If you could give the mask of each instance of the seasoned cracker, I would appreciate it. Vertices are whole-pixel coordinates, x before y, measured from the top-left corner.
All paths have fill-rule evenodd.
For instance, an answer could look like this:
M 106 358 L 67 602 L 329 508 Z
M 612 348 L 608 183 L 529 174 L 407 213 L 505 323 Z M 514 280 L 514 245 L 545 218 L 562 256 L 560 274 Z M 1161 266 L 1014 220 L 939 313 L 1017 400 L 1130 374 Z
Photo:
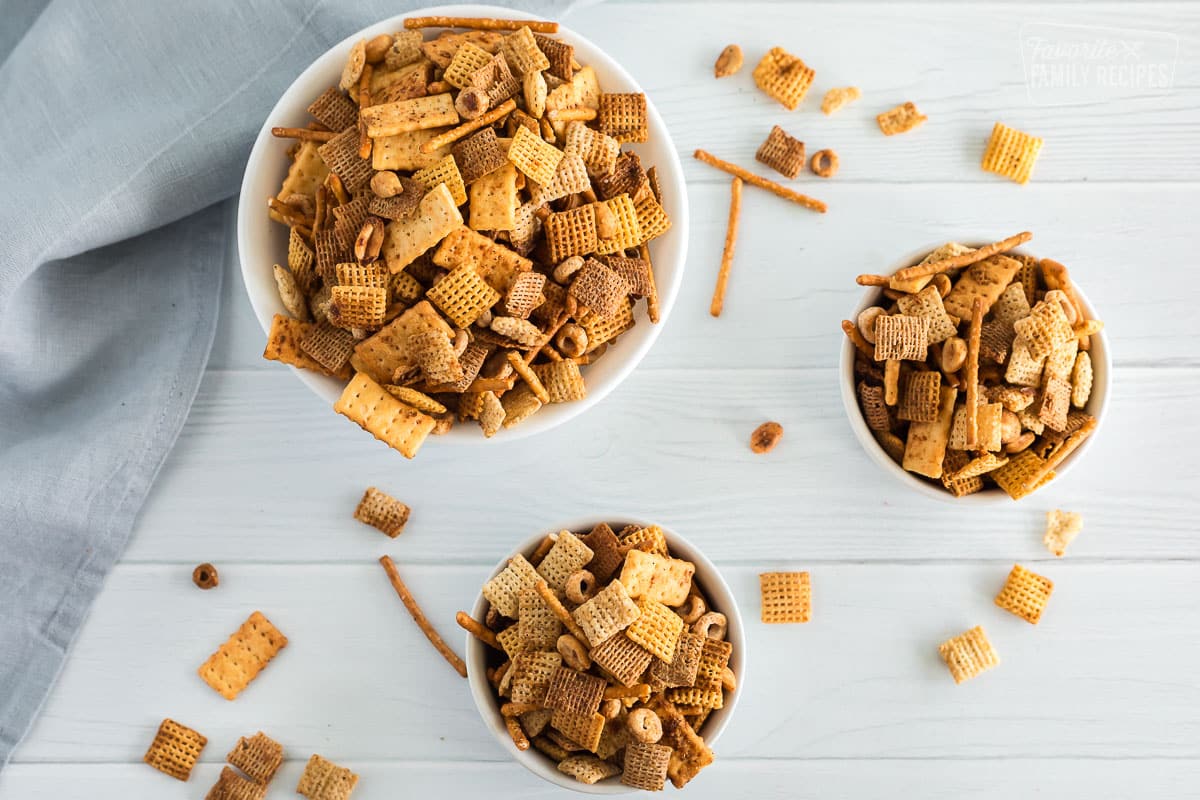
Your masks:
M 227 700 L 234 700 L 288 643 L 287 637 L 277 630 L 261 612 L 255 610 L 242 626 L 221 645 L 198 670 L 200 677 Z
M 333 409 L 357 424 L 376 438 L 397 450 L 407 458 L 413 459 L 436 423 L 432 418 L 401 403 L 368 376 L 360 372 L 351 379 Z
M 690 562 L 634 549 L 628 552 L 619 580 L 626 588 L 630 596 L 635 599 L 642 598 L 669 606 L 678 606 L 685 603 L 691 591 L 695 565 Z

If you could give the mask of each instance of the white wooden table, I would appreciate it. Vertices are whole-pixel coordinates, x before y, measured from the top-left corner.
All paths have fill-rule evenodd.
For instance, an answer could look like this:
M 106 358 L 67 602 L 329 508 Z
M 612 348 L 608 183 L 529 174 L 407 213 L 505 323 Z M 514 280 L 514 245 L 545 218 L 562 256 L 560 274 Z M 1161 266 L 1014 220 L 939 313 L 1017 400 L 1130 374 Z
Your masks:
M 260 360 L 263 337 L 230 267 L 219 339 L 192 415 L 33 732 L 0 780 L 0 798 L 202 798 L 236 737 L 261 729 L 285 742 L 289 759 L 271 796 L 289 797 L 306 757 L 317 751 L 361 773 L 357 797 L 545 797 L 558 792 L 510 762 L 480 724 L 464 683 L 429 649 L 374 560 L 390 552 L 429 614 L 461 649 L 452 612 L 468 606 L 487 569 L 517 538 L 585 513 L 625 511 L 656 518 L 693 538 L 723 569 L 743 605 L 751 650 L 742 703 L 710 768 L 686 790 L 691 797 L 1104 797 L 1179 798 L 1200 790 L 1200 530 L 1196 243 L 1200 193 L 1200 7 L 1183 3 L 1125 6 L 970 4 L 608 4 L 580 10 L 568 20 L 624 62 L 657 102 L 685 159 L 693 209 L 691 257 L 681 297 L 656 348 L 622 388 L 575 423 L 540 438 L 473 449 L 430 446 L 409 464 L 322 406 L 286 369 Z M 865 458 L 845 422 L 835 374 L 841 319 L 856 301 L 855 273 L 881 269 L 897 254 L 952 238 L 997 237 L 1032 229 L 1032 251 L 1067 262 L 1106 320 L 1116 361 L 1110 415 L 1085 464 L 1026 503 L 975 513 L 909 495 Z M 1178 37 L 1178 63 L 1172 91 L 1075 104 L 1033 104 L 1023 75 L 1020 29 L 1027 21 L 1106 26 L 1117 39 L 1144 28 Z M 744 164 L 775 121 L 816 148 L 836 147 L 843 165 L 835 180 L 799 179 L 831 208 L 820 217 L 748 188 L 744 196 L 742 236 L 723 318 L 707 314 L 727 214 L 727 178 L 687 157 L 698 145 Z M 228 704 L 197 679 L 194 668 L 256 607 L 286 631 L 292 643 L 240 700 Z M 979 171 L 980 151 L 995 119 L 1046 137 L 1034 182 L 1022 188 Z M 748 70 L 775 43 L 804 56 L 819 76 L 801 111 L 789 114 L 754 90 Z M 758 624 L 757 573 L 791 566 L 812 572 L 815 620 L 801 627 Z M 211 742 L 189 785 L 179 785 L 139 762 L 163 715 L 200 728 Z M 979 680 L 956 688 L 936 655 L 936 643 L 977 623 L 987 626 L 1003 664 Z M 1014 560 L 1057 582 L 1045 619 L 1035 629 L 990 603 Z M 365 485 L 387 487 L 416 508 L 408 529 L 394 542 L 348 518 Z M 1065 559 L 1054 560 L 1040 543 L 1044 511 L 1058 507 L 1084 512 L 1086 528 Z M 878 134 L 873 115 L 911 98 L 930 119 L 920 131 L 891 139 Z M 865 98 L 832 119 L 815 111 L 824 88 L 859 84 Z M 768 417 L 784 423 L 784 442 L 765 458 L 747 450 L 748 432 Z M 747 69 L 720 83 L 709 76 L 714 55 L 731 40 L 745 47 Z M 200 593 L 189 580 L 199 561 L 219 565 L 221 588 Z

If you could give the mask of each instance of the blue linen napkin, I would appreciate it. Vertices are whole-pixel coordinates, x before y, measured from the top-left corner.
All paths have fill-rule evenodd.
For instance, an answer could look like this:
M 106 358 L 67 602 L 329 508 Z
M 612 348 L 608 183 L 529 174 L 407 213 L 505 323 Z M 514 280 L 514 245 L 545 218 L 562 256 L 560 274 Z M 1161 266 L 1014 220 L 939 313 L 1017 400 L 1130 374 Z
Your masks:
M 136 516 L 188 413 L 208 357 L 217 321 L 223 257 L 232 232 L 230 206 L 254 138 L 274 102 L 303 68 L 331 46 L 365 25 L 418 6 L 411 1 L 221 0 L 199 3 L 128 0 L 0 0 L 0 578 L 0 770 L 33 722 L 105 577 L 123 551 Z M 566 13 L 568 2 L 540 0 L 519 6 L 541 14 Z

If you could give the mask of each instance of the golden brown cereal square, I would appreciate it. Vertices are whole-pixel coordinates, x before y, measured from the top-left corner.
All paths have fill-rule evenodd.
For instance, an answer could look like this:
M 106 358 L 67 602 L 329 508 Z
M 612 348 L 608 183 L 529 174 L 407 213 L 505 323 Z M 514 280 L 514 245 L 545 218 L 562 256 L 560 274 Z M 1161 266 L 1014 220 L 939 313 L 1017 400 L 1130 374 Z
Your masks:
M 449 190 L 455 206 L 460 206 L 467 202 L 467 194 L 463 177 L 459 171 L 455 158 L 452 154 L 448 154 L 434 165 L 418 171 L 412 175 L 413 180 L 423 186 L 427 191 L 435 188 L 440 184 L 444 184 Z
M 976 627 L 939 645 L 939 652 L 957 684 L 975 677 L 999 664 L 999 659 L 981 626 Z
M 350 250 L 343 246 L 333 230 L 324 230 L 314 235 L 314 244 L 316 260 L 316 273 L 329 282 L 335 281 L 336 264 L 349 260 L 351 256 Z
M 639 615 L 626 629 L 626 634 L 630 639 L 643 647 L 656 657 L 664 661 L 673 661 L 675 647 L 683 629 L 683 620 L 669 608 L 661 603 L 643 598 L 637 601 Z
M 1009 459 L 1008 463 L 991 473 L 991 479 L 1015 500 L 1023 498 L 1054 477 L 1055 473 L 1051 471 L 1039 482 L 1034 482 L 1034 477 L 1044 469 L 1046 462 L 1030 449 L 1021 452 Z
M 667 699 L 676 704 L 682 709 L 691 709 L 690 713 L 694 713 L 704 710 L 717 710 L 723 707 L 724 696 L 721 687 L 705 689 L 697 687 L 679 687 L 666 690 L 665 694 Z
M 505 310 L 510 316 L 521 319 L 527 319 L 533 310 L 544 301 L 542 290 L 546 282 L 546 276 L 541 273 L 530 271 L 517 273 L 513 280 L 504 299 L 505 305 Z
M 539 49 L 547 58 L 549 65 L 546 69 L 548 73 L 565 81 L 572 80 L 574 70 L 572 63 L 574 59 L 574 50 L 573 46 L 541 34 L 534 34 L 534 39 Z
M 552 214 L 543 222 L 549 260 L 556 264 L 573 255 L 587 255 L 595 251 L 598 242 L 594 208 L 590 204 Z
M 858 387 L 858 396 L 864 418 L 869 428 L 878 432 L 887 432 L 891 430 L 892 424 L 890 412 L 884 398 L 884 390 L 882 386 L 859 382 Z
M 583 714 L 561 709 L 555 709 L 551 719 L 551 726 L 572 742 L 589 751 L 595 752 L 599 745 L 606 721 L 605 717 L 598 712 Z
M 535 587 L 541 579 L 535 569 L 522 554 L 518 554 L 509 561 L 507 566 L 483 586 L 482 594 L 501 615 L 516 620 L 519 614 L 519 595 L 525 589 Z
M 358 776 L 349 769 L 337 765 L 314 753 L 308 761 L 296 789 L 297 793 L 311 800 L 345 800 L 350 797 L 358 781 Z
M 1050 378 L 1045 382 L 1038 402 L 1034 408 L 1038 417 L 1049 429 L 1060 432 L 1065 430 L 1068 420 L 1068 413 L 1070 409 L 1070 395 L 1071 387 L 1068 382 L 1059 378 Z
M 927 358 L 929 323 L 929 318 L 899 314 L 878 316 L 875 326 L 875 353 L 874 357 L 877 362 L 891 360 L 910 360 L 923 361 Z
M 525 175 L 539 185 L 549 184 L 554 180 L 556 172 L 564 152 L 522 126 L 512 138 L 506 157 Z
M 778 125 L 774 125 L 769 134 L 756 153 L 756 160 L 764 164 L 790 179 L 796 178 L 805 166 L 805 147 L 803 142 L 791 136 Z
M 602 93 L 600 97 L 597 120 L 597 127 L 605 134 L 615 139 L 620 143 L 642 143 L 648 141 L 649 136 L 646 97 L 640 93 Z
M 1036 574 L 1019 565 L 1014 565 L 1004 586 L 995 598 L 995 604 L 1032 624 L 1038 624 L 1053 589 L 1053 581 Z
M 521 636 L 519 621 L 517 625 L 512 625 L 496 634 L 497 640 L 506 654 L 511 658 L 513 658 L 531 649 L 525 643 Z
M 1009 459 L 989 452 L 971 459 L 953 473 L 943 475 L 943 477 L 952 480 L 961 480 L 973 478 L 993 472 L 1007 464 Z
M 708 638 L 700 634 L 684 631 L 680 636 L 672 660 L 668 662 L 658 659 L 654 660 L 650 668 L 650 676 L 652 684 L 666 688 L 692 686 L 696 684 L 701 655 Z
M 445 69 L 442 80 L 454 87 L 460 89 L 470 85 L 471 75 L 480 68 L 490 64 L 493 55 L 470 42 L 464 42 L 456 51 L 450 62 Z
M 568 775 L 582 783 L 591 785 L 621 773 L 621 768 L 594 755 L 574 755 L 566 758 L 557 764 L 558 771 Z
M 413 458 L 435 425 L 435 421 L 429 416 L 408 407 L 397 400 L 368 376 L 359 371 L 351 380 L 334 406 L 334 410 L 351 420 L 383 442 L 397 450 L 407 458 Z
M 338 374 L 347 368 L 356 343 L 354 337 L 348 330 L 334 326 L 325 320 L 309 327 L 299 342 L 300 349 L 317 361 L 331 374 Z
M 669 551 L 664 533 L 659 525 L 652 525 L 642 528 L 632 526 L 622 531 L 621 542 L 622 549 L 627 552 L 636 549 L 668 557 Z
M 519 613 L 517 631 L 522 651 L 550 651 L 555 649 L 557 640 L 562 632 L 562 624 L 535 588 L 526 588 L 519 594 Z
M 625 588 L 618 579 L 611 582 L 594 597 L 578 607 L 572 612 L 572 616 L 584 633 L 590 645 L 596 646 L 627 627 L 637 619 L 641 612 L 638 605 L 630 598 Z
M 606 317 L 611 316 L 618 311 L 622 302 L 626 301 L 631 287 L 624 279 L 599 261 L 589 258 L 575 275 L 568 289 L 568 294 L 578 302 L 596 313 Z
M 650 192 L 645 192 L 643 196 L 635 200 L 635 209 L 639 227 L 644 241 L 649 241 L 666 233 L 671 228 L 671 221 L 666 212 Z
M 512 675 L 511 698 L 514 703 L 543 704 L 552 678 L 563 662 L 559 653 L 555 652 L 538 651 L 536 652 L 523 652 L 513 657 L 512 666 L 510 671 Z
M 347 191 L 355 195 L 366 186 L 374 172 L 371 161 L 359 157 L 359 133 L 356 127 L 345 130 L 318 148 L 319 155 L 332 172 L 341 180 Z
M 336 87 L 330 87 L 315 100 L 307 109 L 308 113 L 330 130 L 337 132 L 344 131 L 357 123 L 358 115 L 357 105 Z
M 426 298 L 437 307 L 459 328 L 467 328 L 486 310 L 500 301 L 500 294 L 487 283 L 473 266 L 465 264 L 454 269 L 431 287 L 426 294 Z
M 697 689 L 722 691 L 721 675 L 727 666 L 732 653 L 732 644 L 727 641 L 704 637 L 694 685 Z M 807 621 L 808 609 L 808 602 L 798 602 L 793 598 L 784 600 L 784 605 L 791 603 L 793 607 L 790 611 L 779 606 L 778 597 L 773 600 L 776 610 L 772 612 L 773 616 L 790 616 L 801 622 Z M 802 588 L 798 595 L 808 598 L 808 573 L 800 573 Z M 784 589 L 785 594 L 792 596 L 797 594 L 796 589 Z M 800 614 L 798 606 L 804 606 L 804 611 Z M 806 619 L 798 619 L 802 615 Z
M 593 551 L 570 531 L 563 530 L 559 533 L 553 546 L 537 567 L 537 572 L 548 584 L 552 589 L 561 590 L 569 577 L 574 573 L 582 569 L 593 558 Z
M 629 551 L 619 579 L 633 598 L 643 598 L 670 606 L 679 606 L 685 603 L 691 591 L 695 566 L 690 562 L 636 549 Z
M 598 179 L 611 174 L 617 162 L 620 152 L 620 144 L 615 139 L 587 126 L 583 122 L 573 121 L 566 126 L 564 151 L 568 154 L 577 154 L 582 158 L 590 174 Z
M 255 610 L 235 633 L 213 653 L 198 670 L 200 677 L 227 700 L 234 700 L 288 642 L 287 637 L 275 628 L 261 612 Z
M 205 800 L 261 800 L 265 797 L 267 788 L 265 784 L 261 784 L 243 777 L 230 767 L 224 766 L 217 781 L 205 796 Z
M 281 314 L 276 314 L 273 319 L 266 346 L 263 355 L 265 359 L 276 361 L 327 375 L 333 374 L 319 362 L 303 351 L 300 344 L 312 329 L 313 325 Z
M 256 783 L 262 785 L 268 784 L 273 778 L 283 761 L 283 746 L 260 731 L 251 737 L 241 737 L 227 756 L 227 761 Z
M 1034 358 L 1030 352 L 1028 342 L 1020 336 L 1014 339 L 1005 372 L 1005 380 L 1009 383 L 1025 387 L 1033 387 L 1040 386 L 1045 365 L 1046 357 Z
M 325 180 L 330 171 L 320 156 L 318 143 L 306 141 L 301 143 L 276 198 L 285 202 L 292 194 L 299 194 L 314 198 L 318 188 Z
M 627 746 L 624 761 L 621 783 L 635 788 L 650 791 L 660 791 L 665 786 L 669 761 L 673 749 L 666 745 L 638 742 L 634 741 Z
M 981 167 L 985 170 L 1022 184 L 1028 183 L 1043 144 L 1043 140 L 996 122 L 982 158 Z
M 937 420 L 940 400 L 941 373 L 935 370 L 914 373 L 909 376 L 898 406 L 897 417 L 902 420 L 922 422 L 931 422 Z
M 778 47 L 773 47 L 760 61 L 753 71 L 753 78 L 756 85 L 769 96 L 781 103 L 789 110 L 795 110 L 811 86 L 815 73 L 799 58 Z
M 942 484 L 954 497 L 960 497 L 980 491 L 984 488 L 984 483 L 982 478 L 978 476 L 966 477 L 948 477 L 963 469 L 971 460 L 964 450 L 947 449 L 943 465 Z
M 542 52 L 534 35 L 528 26 L 524 26 L 505 37 L 501 45 L 501 51 L 509 65 L 518 74 L 523 75 L 531 71 L 540 72 L 546 70 L 551 66 L 547 56 Z
M 618 633 L 591 650 L 590 655 L 594 663 L 604 670 L 624 686 L 631 686 L 638 683 L 653 659 L 650 653 L 627 637 L 624 633 Z
M 761 612 L 762 623 L 770 624 L 805 623 L 810 622 L 811 606 L 810 576 L 808 572 L 772 572 L 760 574 Z M 719 669 L 717 676 L 719 682 Z
M 144 762 L 163 773 L 182 781 L 187 781 L 207 742 L 207 738 L 198 732 L 169 718 L 162 721 L 151 744 L 143 758 Z
M 374 330 L 384 326 L 387 307 L 387 289 L 362 286 L 340 286 L 332 286 L 330 291 L 329 322 L 338 327 L 346 329 Z
M 532 739 L 531 744 L 538 750 L 546 755 L 552 760 L 556 762 L 560 762 L 571 756 L 571 751 L 562 746 L 550 736 L 556 732 L 551 728 L 543 735 Z
M 1082 531 L 1083 525 L 1082 515 L 1074 512 L 1065 512 L 1057 509 L 1048 512 L 1043 544 L 1057 557 L 1062 557 L 1065 553 L 1067 547 L 1077 536 Z
M 909 131 L 919 126 L 927 120 L 926 116 L 920 113 L 913 102 L 906 102 L 894 108 L 877 116 L 877 122 L 880 129 L 884 134 L 890 136 Z
M 410 516 L 410 509 L 407 505 L 375 487 L 368 487 L 354 512 L 354 518 L 379 530 L 393 539 L 402 532 Z

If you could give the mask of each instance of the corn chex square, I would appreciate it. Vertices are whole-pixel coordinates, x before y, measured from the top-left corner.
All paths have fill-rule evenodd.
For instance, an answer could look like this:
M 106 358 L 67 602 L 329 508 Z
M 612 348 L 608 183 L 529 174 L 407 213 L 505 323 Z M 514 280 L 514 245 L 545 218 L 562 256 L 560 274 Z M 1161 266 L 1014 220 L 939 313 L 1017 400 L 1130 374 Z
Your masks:
M 975 677 L 999 664 L 999 658 L 981 626 L 976 627 L 939 645 L 938 650 L 957 684 Z
M 535 588 L 526 588 L 519 594 L 519 602 L 518 632 L 522 651 L 550 651 L 555 649 L 558 637 L 562 634 L 563 626 L 561 622 Z
M 1043 144 L 1043 139 L 1029 135 L 996 122 L 981 161 L 982 169 L 1007 178 L 1021 184 L 1028 183 Z
M 522 126 L 517 131 L 510 144 L 507 157 L 516 167 L 530 179 L 540 185 L 548 185 L 554 180 L 556 172 L 564 152 Z
M 566 211 L 550 214 L 544 222 L 544 230 L 550 263 L 558 263 L 573 255 L 588 255 L 595 251 L 598 242 L 594 207 L 589 203 Z
M 1038 624 L 1053 589 L 1053 581 L 1030 571 L 1019 565 L 1014 565 L 1004 586 L 995 598 L 995 604 L 1032 624 Z
M 779 47 L 773 47 L 760 61 L 753 71 L 753 78 L 756 85 L 769 96 L 776 100 L 790 110 L 795 110 L 811 86 L 815 72 L 806 66 L 802 60 Z
M 664 661 L 672 661 L 675 648 L 684 626 L 682 619 L 668 607 L 661 603 L 643 598 L 637 602 L 639 614 L 626 629 L 626 635 L 633 641 L 643 647 L 654 656 Z
M 645 95 L 640 93 L 602 93 L 600 97 L 597 120 L 598 128 L 604 133 L 622 143 L 643 143 L 649 139 L 647 108 Z
M 456 268 L 442 278 L 427 291 L 426 298 L 457 326 L 464 329 L 470 326 L 483 312 L 500 301 L 500 294 L 483 279 L 472 265 L 466 264 Z
M 151 744 L 143 758 L 145 763 L 162 772 L 178 780 L 187 781 L 207 742 L 207 738 L 198 732 L 169 718 L 162 721 Z
M 467 194 L 464 179 L 459 171 L 453 154 L 448 154 L 432 166 L 413 173 L 412 178 L 429 191 L 444 183 L 449 190 L 455 206 L 460 206 L 467 202 Z
M 808 572 L 772 572 L 760 574 L 761 621 L 768 624 L 805 623 L 810 621 L 811 609 L 811 598 L 810 577 Z M 709 644 L 705 642 L 705 656 L 709 651 Z M 719 669 L 716 675 L 719 683 Z

